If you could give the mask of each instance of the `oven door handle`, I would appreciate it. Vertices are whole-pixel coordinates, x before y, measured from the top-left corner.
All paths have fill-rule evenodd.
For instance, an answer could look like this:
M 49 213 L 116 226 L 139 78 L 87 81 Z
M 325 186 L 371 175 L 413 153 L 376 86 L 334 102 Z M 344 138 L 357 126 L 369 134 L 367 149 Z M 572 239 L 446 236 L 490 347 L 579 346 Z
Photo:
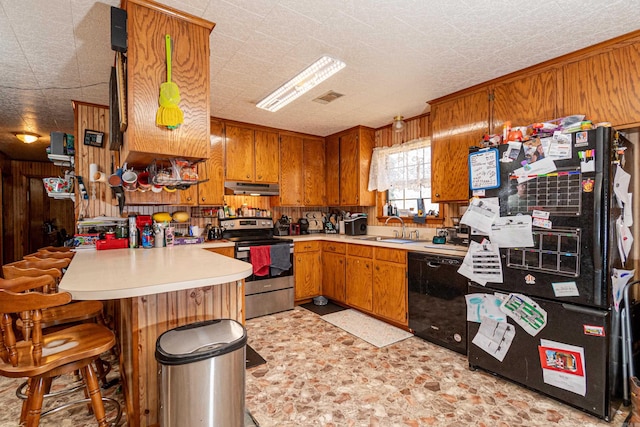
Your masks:
M 236 248 L 236 252 L 247 252 L 247 254 L 250 250 L 250 247 L 249 247 L 240 246 Z M 289 244 L 287 244 L 290 248 L 290 252 L 293 252 L 293 246 Z

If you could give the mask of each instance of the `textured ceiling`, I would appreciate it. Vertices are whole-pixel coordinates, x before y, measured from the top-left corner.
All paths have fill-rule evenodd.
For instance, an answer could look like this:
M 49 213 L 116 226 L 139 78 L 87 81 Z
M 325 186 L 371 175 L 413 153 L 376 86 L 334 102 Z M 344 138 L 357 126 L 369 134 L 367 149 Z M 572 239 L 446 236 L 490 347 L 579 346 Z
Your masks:
M 429 110 L 426 101 L 640 28 L 640 0 L 535 0 L 384 0 L 162 0 L 164 4 L 217 23 L 211 35 L 211 112 L 213 116 L 324 136 L 358 124 L 376 128 L 389 124 L 396 114 L 412 117 Z M 74 132 L 71 100 L 108 105 L 108 78 L 114 55 L 110 48 L 110 6 L 119 6 L 119 0 L 0 0 L 0 150 L 13 159 L 45 160 L 50 131 Z M 259 110 L 254 104 L 325 53 L 345 61 L 348 67 L 276 113 Z M 40 141 L 29 146 L 19 143 L 12 134 L 23 129 L 43 135 Z M 346 95 L 325 106 L 311 100 L 330 90 Z

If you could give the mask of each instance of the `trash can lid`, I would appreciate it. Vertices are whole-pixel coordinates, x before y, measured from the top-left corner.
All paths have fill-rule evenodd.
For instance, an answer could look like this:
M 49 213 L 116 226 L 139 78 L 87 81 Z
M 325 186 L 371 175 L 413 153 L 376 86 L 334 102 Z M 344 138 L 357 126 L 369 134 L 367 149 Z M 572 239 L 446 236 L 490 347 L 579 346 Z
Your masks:
M 160 335 L 157 340 L 155 356 L 159 363 L 167 365 L 177 365 L 191 363 L 229 353 L 245 346 L 247 340 L 246 329 L 237 321 L 230 319 L 217 319 L 186 325 L 169 330 Z

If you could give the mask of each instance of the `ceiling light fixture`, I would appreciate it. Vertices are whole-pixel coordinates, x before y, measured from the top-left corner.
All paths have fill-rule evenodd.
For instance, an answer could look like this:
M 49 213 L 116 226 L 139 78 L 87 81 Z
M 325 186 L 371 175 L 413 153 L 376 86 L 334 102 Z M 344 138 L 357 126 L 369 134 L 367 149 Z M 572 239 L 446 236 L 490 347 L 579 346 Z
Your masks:
M 405 126 L 405 122 L 403 120 L 403 116 L 399 115 L 393 118 L 392 128 L 394 132 L 399 132 L 403 131 Z
M 347 65 L 343 62 L 325 55 L 307 68 L 255 105 L 259 108 L 275 112 L 319 84 L 346 66 Z
M 15 133 L 15 135 L 18 139 L 24 143 L 29 144 L 30 144 L 36 141 L 40 138 L 40 135 L 34 133 L 28 132 L 18 132 L 20 133 Z

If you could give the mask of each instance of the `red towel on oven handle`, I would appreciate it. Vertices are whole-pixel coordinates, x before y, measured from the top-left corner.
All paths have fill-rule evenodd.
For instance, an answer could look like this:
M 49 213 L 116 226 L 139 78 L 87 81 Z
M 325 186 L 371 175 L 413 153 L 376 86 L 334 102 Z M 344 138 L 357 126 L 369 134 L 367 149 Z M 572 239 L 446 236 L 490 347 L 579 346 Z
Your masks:
M 269 268 L 271 263 L 270 252 L 270 246 L 250 246 L 250 257 L 251 263 L 253 267 L 253 274 L 256 276 L 265 276 L 269 274 Z

